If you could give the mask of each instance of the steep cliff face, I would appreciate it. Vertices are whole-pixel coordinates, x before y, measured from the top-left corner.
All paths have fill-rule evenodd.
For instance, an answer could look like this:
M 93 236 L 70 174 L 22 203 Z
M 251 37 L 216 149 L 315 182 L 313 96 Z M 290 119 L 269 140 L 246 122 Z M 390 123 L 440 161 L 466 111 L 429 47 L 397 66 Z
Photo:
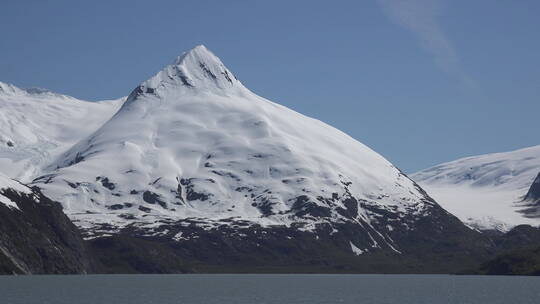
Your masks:
M 0 274 L 67 274 L 86 273 L 91 270 L 90 261 L 86 254 L 85 244 L 76 228 L 62 211 L 61 205 L 48 199 L 38 189 L 31 189 L 5 177 L 0 175 Z
M 538 220 L 540 219 L 540 174 L 538 174 L 536 178 L 535 178 L 523 199 L 521 203 L 524 208 L 520 211 L 525 217 Z
M 525 201 L 528 201 L 534 204 L 540 204 L 540 173 L 539 173 L 529 189 L 525 197 Z

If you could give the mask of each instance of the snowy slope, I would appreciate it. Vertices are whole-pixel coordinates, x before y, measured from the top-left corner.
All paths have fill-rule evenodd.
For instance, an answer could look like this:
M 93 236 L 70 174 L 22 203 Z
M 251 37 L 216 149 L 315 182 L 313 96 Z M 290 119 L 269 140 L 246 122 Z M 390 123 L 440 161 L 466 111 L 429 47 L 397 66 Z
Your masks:
M 524 212 L 524 204 L 523 200 L 540 170 L 540 146 L 532 147 L 504 153 L 496 153 L 465 158 L 435 166 L 411 175 L 434 199 L 446 209 L 457 216 L 463 221 L 483 229 L 489 229 L 494 228 L 505 231 L 518 224 L 540 225 L 540 218 L 532 218 Z
M 68 96 L 54 93 L 41 89 L 21 89 L 9 84 L 0 82 L 0 172 L 24 182 L 28 182 L 40 173 L 42 166 L 47 165 L 56 157 L 63 152 L 98 128 L 114 114 L 122 103 L 123 99 L 95 102 L 82 101 Z
M 384 228 L 391 232 L 393 225 L 406 225 L 403 217 L 423 217 L 436 205 L 418 186 L 380 155 L 344 133 L 322 122 L 305 116 L 258 96 L 243 86 L 221 61 L 202 45 L 178 57 L 176 61 L 136 88 L 118 112 L 97 131 L 76 145 L 50 166 L 50 172 L 34 181 L 45 194 L 63 204 L 68 215 L 81 227 L 90 228 L 100 224 L 122 227 L 132 224 L 151 226 L 168 221 L 197 218 L 211 227 L 237 220 L 262 225 L 297 225 L 298 229 L 309 230 L 323 222 L 352 222 L 367 227 L 377 223 L 382 214 L 392 214 Z M 372 237 L 373 246 L 378 246 Z

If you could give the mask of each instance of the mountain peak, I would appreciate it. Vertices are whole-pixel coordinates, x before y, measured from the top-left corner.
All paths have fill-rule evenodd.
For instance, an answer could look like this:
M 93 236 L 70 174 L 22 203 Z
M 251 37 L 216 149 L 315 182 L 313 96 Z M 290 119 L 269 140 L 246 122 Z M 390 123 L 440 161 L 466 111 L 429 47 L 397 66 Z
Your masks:
M 233 88 L 239 88 L 243 87 L 230 70 L 226 68 L 222 61 L 203 45 L 199 45 L 177 57 L 173 64 L 167 66 L 151 78 L 141 84 L 134 92 L 138 94 L 148 93 L 158 95 L 161 91 L 170 89 L 177 90 L 219 91 L 223 91 Z
M 196 59 L 199 61 L 211 61 L 216 62 L 222 64 L 222 63 L 218 57 L 216 56 L 209 50 L 203 45 L 198 45 L 196 46 L 190 50 L 185 52 L 181 55 L 177 57 L 174 63 L 174 64 L 179 65 L 190 59 L 192 59 L 190 60 Z

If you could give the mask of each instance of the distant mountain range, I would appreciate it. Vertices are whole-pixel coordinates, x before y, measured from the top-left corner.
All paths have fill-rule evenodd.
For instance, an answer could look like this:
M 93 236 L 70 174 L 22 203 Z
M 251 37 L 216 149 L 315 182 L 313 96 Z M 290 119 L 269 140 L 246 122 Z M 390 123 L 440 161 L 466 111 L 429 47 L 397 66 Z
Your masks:
M 432 197 L 446 209 L 460 218 L 463 222 L 480 229 L 494 229 L 506 231 L 519 224 L 540 225 L 539 185 L 540 181 L 537 176 L 540 172 L 540 146 L 532 147 L 504 153 L 495 153 L 465 158 L 435 166 L 411 175 Z
M 69 96 L 54 93 L 44 89 L 21 89 L 9 84 L 0 82 L 0 172 L 23 182 L 29 182 L 43 170 L 43 166 L 47 166 L 55 160 L 60 154 L 97 129 L 115 113 L 126 98 L 114 100 L 95 102 L 82 101 Z
M 198 46 L 179 57 L 170 65 L 136 87 L 127 98 L 97 102 L 88 102 L 40 89 L 22 89 L 0 82 L 0 171 L 7 175 L 0 187 L 5 215 L 16 214 L 26 221 L 43 221 L 64 227 L 73 238 L 65 247 L 81 257 L 78 264 L 65 254 L 65 265 L 25 266 L 24 253 L 39 249 L 5 241 L 3 261 L 6 273 L 95 272 L 113 273 L 132 272 L 166 273 L 177 272 L 398 272 L 402 273 L 451 272 L 466 268 L 471 269 L 500 252 L 503 235 L 481 233 L 477 228 L 499 228 L 502 232 L 519 223 L 537 223 L 535 209 L 539 192 L 528 177 L 537 167 L 532 151 L 519 159 L 519 182 L 511 181 L 502 173 L 485 174 L 486 164 L 474 173 L 461 168 L 469 165 L 459 161 L 414 174 L 420 186 L 380 155 L 337 129 L 258 96 L 245 87 L 221 61 L 203 46 Z M 499 213 L 524 220 L 504 222 L 499 217 L 482 226 L 475 213 L 465 216 L 451 207 L 460 203 L 451 202 L 437 190 L 453 186 L 465 189 L 495 189 L 505 183 L 522 192 L 520 202 L 509 201 Z M 68 218 L 78 227 L 70 226 L 56 213 L 40 212 L 40 217 L 28 216 L 20 204 L 39 207 L 45 201 L 52 206 L 59 202 Z M 57 229 L 45 230 L 43 238 L 66 240 Z M 12 239 L 21 232 L 4 227 L 4 233 Z M 456 214 L 460 220 L 437 204 L 439 197 L 445 209 Z M 524 239 L 536 233 L 534 229 L 525 233 Z

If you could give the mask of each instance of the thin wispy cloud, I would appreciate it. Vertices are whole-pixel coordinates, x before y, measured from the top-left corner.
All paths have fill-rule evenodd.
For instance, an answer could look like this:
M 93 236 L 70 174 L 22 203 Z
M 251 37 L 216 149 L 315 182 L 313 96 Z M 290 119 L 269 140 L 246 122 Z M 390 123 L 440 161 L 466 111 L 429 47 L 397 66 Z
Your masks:
M 458 78 L 468 85 L 472 85 L 473 83 L 470 77 L 464 72 L 460 66 L 459 59 L 457 52 L 438 22 L 438 17 L 442 11 L 443 7 L 442 1 L 438 0 L 377 0 L 385 13 L 392 21 L 410 31 L 419 40 L 422 47 L 433 56 L 435 63 L 444 71 Z

